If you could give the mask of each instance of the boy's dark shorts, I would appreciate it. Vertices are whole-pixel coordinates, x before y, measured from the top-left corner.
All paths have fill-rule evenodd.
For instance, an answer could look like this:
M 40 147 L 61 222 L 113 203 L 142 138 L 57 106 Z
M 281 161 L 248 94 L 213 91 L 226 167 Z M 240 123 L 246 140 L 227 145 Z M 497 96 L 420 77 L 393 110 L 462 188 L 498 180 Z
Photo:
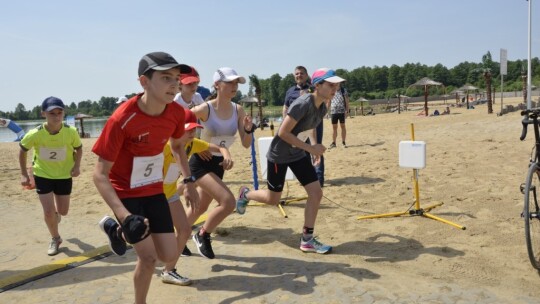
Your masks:
M 142 216 L 148 219 L 151 233 L 174 233 L 174 228 L 169 208 L 169 204 L 164 194 L 159 194 L 157 195 L 142 197 L 121 199 L 122 203 L 130 213 Z
M 36 192 L 39 194 L 47 194 L 51 192 L 57 195 L 70 195 L 72 191 L 72 178 L 64 179 L 52 179 L 40 177 L 34 175 L 34 177 L 36 188 Z

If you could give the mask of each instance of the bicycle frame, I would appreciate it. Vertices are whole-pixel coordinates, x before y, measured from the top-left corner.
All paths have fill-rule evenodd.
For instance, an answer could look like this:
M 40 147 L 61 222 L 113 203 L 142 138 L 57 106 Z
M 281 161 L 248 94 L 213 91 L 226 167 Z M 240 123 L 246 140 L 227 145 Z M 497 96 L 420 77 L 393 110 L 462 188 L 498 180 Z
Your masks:
M 520 138 L 521 141 L 525 140 L 527 133 L 528 125 L 532 123 L 535 137 L 535 151 L 534 155 L 530 160 L 531 164 L 533 162 L 538 163 L 540 159 L 540 137 L 539 122 L 538 118 L 540 114 L 540 108 L 536 108 L 534 109 L 530 109 L 522 111 L 521 114 L 524 117 L 522 121 L 523 129 Z

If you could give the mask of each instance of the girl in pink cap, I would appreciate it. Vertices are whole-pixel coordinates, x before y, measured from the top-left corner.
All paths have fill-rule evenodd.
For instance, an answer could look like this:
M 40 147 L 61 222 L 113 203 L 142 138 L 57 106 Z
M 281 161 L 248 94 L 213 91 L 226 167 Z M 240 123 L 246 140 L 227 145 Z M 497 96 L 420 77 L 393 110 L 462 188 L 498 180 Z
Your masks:
M 250 191 L 247 187 L 241 187 L 236 204 L 236 209 L 239 214 L 244 214 L 249 200 L 275 205 L 279 204 L 282 194 L 287 169 L 290 168 L 298 180 L 304 187 L 308 196 L 305 209 L 303 232 L 300 242 L 300 249 L 305 252 L 314 252 L 322 254 L 331 252 L 332 247 L 319 241 L 314 236 L 314 228 L 317 215 L 323 195 L 322 189 L 313 165 L 317 164 L 327 148 L 321 144 L 309 144 L 297 136 L 302 132 L 313 129 L 310 135 L 310 143 L 316 143 L 315 127 L 320 123 L 327 112 L 326 103 L 332 99 L 344 79 L 336 75 L 334 70 L 323 68 L 315 71 L 312 77 L 313 93 L 304 94 L 292 102 L 282 123 L 271 143 L 267 155 L 267 189 Z

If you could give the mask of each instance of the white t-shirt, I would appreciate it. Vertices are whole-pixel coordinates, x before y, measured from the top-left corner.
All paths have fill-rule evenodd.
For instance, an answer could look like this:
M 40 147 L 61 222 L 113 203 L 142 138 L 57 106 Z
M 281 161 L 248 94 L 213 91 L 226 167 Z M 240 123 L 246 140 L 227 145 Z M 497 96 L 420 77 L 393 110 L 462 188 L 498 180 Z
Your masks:
M 189 109 L 193 108 L 193 107 L 201 104 L 204 103 L 204 100 L 200 94 L 196 92 L 192 97 L 191 101 L 189 103 L 183 100 L 181 93 L 177 93 L 174 99 L 174 101 L 178 103 L 183 107 Z

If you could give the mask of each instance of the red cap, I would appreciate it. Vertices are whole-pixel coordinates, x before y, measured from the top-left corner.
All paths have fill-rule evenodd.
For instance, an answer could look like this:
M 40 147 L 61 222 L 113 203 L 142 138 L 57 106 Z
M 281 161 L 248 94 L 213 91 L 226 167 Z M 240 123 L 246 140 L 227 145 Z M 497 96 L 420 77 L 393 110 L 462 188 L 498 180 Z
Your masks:
M 189 131 L 195 128 L 204 128 L 203 126 L 197 123 L 186 123 L 185 126 L 185 131 Z
M 185 116 L 185 131 L 187 131 L 191 130 L 195 128 L 204 128 L 203 126 L 197 123 L 197 118 L 194 113 L 190 110 L 186 108 L 184 108 Z
M 181 73 L 180 80 L 182 84 L 188 84 L 201 81 L 200 80 L 199 75 L 197 71 L 194 67 L 191 67 L 191 71 L 188 73 Z

